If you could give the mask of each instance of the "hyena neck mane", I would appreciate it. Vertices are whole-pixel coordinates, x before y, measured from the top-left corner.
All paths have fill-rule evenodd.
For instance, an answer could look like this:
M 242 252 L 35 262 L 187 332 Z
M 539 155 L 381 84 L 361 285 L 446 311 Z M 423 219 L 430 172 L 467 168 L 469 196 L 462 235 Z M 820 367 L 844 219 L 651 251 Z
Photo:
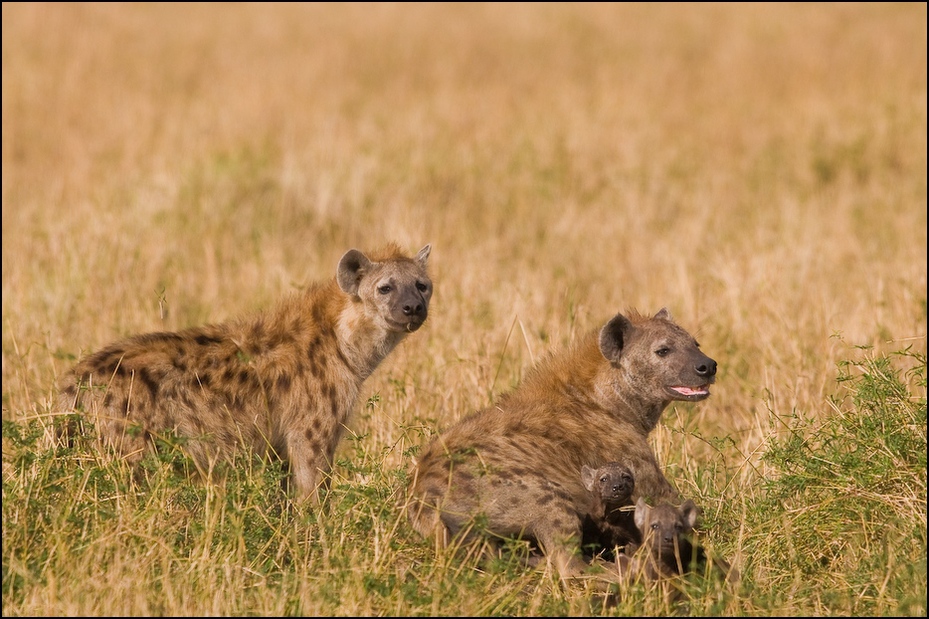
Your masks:
M 335 324 L 340 349 L 356 373 L 363 378 L 367 378 L 399 343 L 408 336 L 408 332 L 390 331 L 378 325 L 367 316 L 361 303 L 353 301 L 341 292 L 342 303 Z
M 279 317 L 275 322 L 281 325 L 294 325 L 296 332 L 302 332 L 306 341 L 301 342 L 310 352 L 326 339 L 334 338 L 339 357 L 357 378 L 362 381 L 372 374 L 387 356 L 408 334 L 385 329 L 365 315 L 363 304 L 353 299 L 340 289 L 336 281 L 332 280 L 311 286 L 303 292 L 285 301 L 278 309 Z M 295 325 L 306 325 L 302 329 Z
M 591 331 L 580 339 L 563 354 L 551 354 L 530 371 L 519 391 L 529 395 L 533 393 L 546 393 L 548 398 L 557 395 L 562 401 L 564 410 L 589 411 L 593 408 L 603 411 L 624 424 L 632 423 L 638 431 L 647 435 L 655 428 L 664 410 L 670 402 L 656 399 L 638 389 L 636 384 L 628 379 L 625 372 L 617 373 L 611 363 L 603 355 L 599 347 L 598 331 Z

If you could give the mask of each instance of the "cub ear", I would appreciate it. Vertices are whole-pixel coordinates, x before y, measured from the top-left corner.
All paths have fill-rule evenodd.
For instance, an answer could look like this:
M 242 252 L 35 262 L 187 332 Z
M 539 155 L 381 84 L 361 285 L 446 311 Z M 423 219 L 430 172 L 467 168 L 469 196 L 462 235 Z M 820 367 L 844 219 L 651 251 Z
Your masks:
M 636 503 L 634 515 L 634 521 L 636 526 L 644 533 L 645 524 L 649 514 L 650 508 L 643 497 L 639 497 Z
M 341 289 L 348 294 L 357 296 L 360 280 L 365 271 L 369 269 L 372 263 L 362 252 L 356 249 L 351 249 L 344 254 L 339 262 L 337 270 L 337 282 Z
M 599 347 L 602 355 L 609 361 L 614 363 L 619 361 L 624 347 L 626 338 L 633 328 L 632 323 L 624 316 L 619 312 L 607 323 L 601 329 L 599 336 Z
M 671 314 L 667 307 L 663 307 L 655 314 L 654 318 L 658 319 L 662 319 L 670 321 L 673 321 Z
M 431 252 L 431 244 L 426 244 L 417 254 L 415 259 L 421 266 L 425 267 L 426 265 L 427 259 Z
M 586 465 L 582 465 L 581 470 L 581 478 L 583 486 L 589 491 L 593 491 L 594 487 L 596 474 L 596 470 Z
M 688 499 L 681 506 L 680 510 L 685 523 L 690 531 L 695 528 L 700 511 L 696 505 L 692 500 Z

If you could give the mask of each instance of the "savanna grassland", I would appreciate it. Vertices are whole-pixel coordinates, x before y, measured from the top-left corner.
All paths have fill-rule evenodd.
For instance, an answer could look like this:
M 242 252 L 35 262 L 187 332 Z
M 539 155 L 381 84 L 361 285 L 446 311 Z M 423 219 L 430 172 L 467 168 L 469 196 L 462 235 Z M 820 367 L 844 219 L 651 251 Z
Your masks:
M 2 173 L 3 615 L 764 615 L 926 615 L 927 38 L 926 3 L 800 4 L 26 4 L 2 3 Z M 516 384 L 533 362 L 628 308 L 652 313 L 665 306 L 720 365 L 710 400 L 669 406 L 652 442 L 668 478 L 703 508 L 702 541 L 738 566 L 742 579 L 731 587 L 698 573 L 677 586 L 636 584 L 611 603 L 581 587 L 564 587 L 551 571 L 436 552 L 411 529 L 398 506 L 411 459 L 430 436 Z M 429 319 L 370 378 L 337 459 L 323 509 L 298 507 L 280 489 L 280 469 L 244 455 L 224 485 L 188 483 L 188 460 L 170 445 L 149 462 L 144 484 L 95 450 L 91 440 L 58 445 L 51 431 L 56 380 L 77 358 L 122 336 L 220 321 L 261 310 L 310 281 L 332 277 L 343 251 L 379 247 L 391 239 L 412 253 L 429 242 L 435 291 Z

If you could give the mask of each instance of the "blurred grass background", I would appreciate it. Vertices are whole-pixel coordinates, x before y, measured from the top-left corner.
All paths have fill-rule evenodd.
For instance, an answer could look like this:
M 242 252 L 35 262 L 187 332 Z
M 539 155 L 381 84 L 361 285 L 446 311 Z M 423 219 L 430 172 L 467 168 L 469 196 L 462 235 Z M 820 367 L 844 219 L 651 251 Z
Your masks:
M 48 412 L 57 376 L 81 355 L 124 335 L 218 321 L 264 308 L 307 281 L 331 277 L 343 251 L 397 241 L 412 253 L 429 241 L 436 291 L 427 326 L 406 341 L 370 380 L 335 475 L 361 484 L 377 471 L 400 471 L 428 436 L 512 386 L 535 359 L 628 307 L 651 313 L 665 306 L 721 366 L 713 397 L 702 404 L 671 406 L 653 442 L 670 478 L 705 506 L 712 534 L 735 556 L 746 550 L 738 503 L 762 498 L 770 441 L 792 434 L 787 418 L 804 417 L 814 426 L 834 416 L 840 364 L 870 350 L 879 356 L 908 348 L 918 356 L 891 357 L 922 402 L 922 432 L 925 436 L 925 386 L 906 372 L 926 361 L 926 5 L 922 3 L 776 4 L 95 4 L 3 3 L 2 224 L 2 352 L 3 420 L 24 423 Z M 13 564 L 4 546 L 4 614 L 271 613 L 261 602 L 152 608 L 150 584 L 134 583 L 143 602 L 99 607 L 86 600 L 86 569 L 58 575 L 44 562 L 13 596 L 6 580 Z M 712 608 L 715 613 L 855 613 L 851 601 L 787 600 L 780 589 L 768 606 Z M 438 593 L 422 606 L 296 605 L 290 613 L 455 614 Z M 528 606 L 498 606 L 516 614 L 589 612 L 531 597 Z M 14 479 L 4 438 L 4 504 Z M 475 576 L 449 575 L 436 563 L 434 577 L 448 584 Z M 389 530 L 415 544 L 400 519 Z M 920 517 L 925 555 L 925 470 Z M 494 605 L 461 609 L 487 615 Z M 908 612 L 889 602 L 878 611 Z M 539 580 L 529 573 L 516 588 Z

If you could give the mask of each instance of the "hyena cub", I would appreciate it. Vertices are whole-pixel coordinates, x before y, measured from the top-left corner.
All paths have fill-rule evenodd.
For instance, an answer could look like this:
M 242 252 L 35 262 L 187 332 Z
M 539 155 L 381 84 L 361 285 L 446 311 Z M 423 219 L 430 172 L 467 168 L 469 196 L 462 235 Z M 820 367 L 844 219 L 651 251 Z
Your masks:
M 674 322 L 665 308 L 652 317 L 618 314 L 599 329 L 579 338 L 576 344 L 564 354 L 549 356 L 529 372 L 523 382 L 491 406 L 468 416 L 435 437 L 421 452 L 410 477 L 408 512 L 413 527 L 443 547 L 454 535 L 467 542 L 478 536 L 501 537 L 517 536 L 534 540 L 564 580 L 582 576 L 588 566 L 582 558 L 582 519 L 594 509 L 593 500 L 578 473 L 583 465 L 598 467 L 613 460 L 628 464 L 635 477 L 634 496 L 678 500 L 678 493 L 661 472 L 647 438 L 672 400 L 694 402 L 707 398 L 717 370 L 716 362 L 701 352 L 694 338 Z
M 114 343 L 80 361 L 62 380 L 57 410 L 80 412 L 94 422 L 102 441 L 130 463 L 137 464 L 159 435 L 176 432 L 200 470 L 210 472 L 215 462 L 242 447 L 277 456 L 288 464 L 296 498 L 317 500 L 317 486 L 328 472 L 346 420 L 354 408 L 362 383 L 408 334 L 420 328 L 426 319 L 433 286 L 426 269 L 431 247 L 427 244 L 413 258 L 403 254 L 396 244 L 390 244 L 370 256 L 354 248 L 342 255 L 333 279 L 315 284 L 288 299 L 268 313 L 222 324 L 197 327 L 177 332 L 137 335 Z
M 614 460 L 596 469 L 583 464 L 581 471 L 581 480 L 587 490 L 592 494 L 592 509 L 584 518 L 582 528 L 582 544 L 585 550 L 594 556 L 599 556 L 607 560 L 613 560 L 618 552 L 632 554 L 641 541 L 641 535 L 634 520 L 634 504 L 632 497 L 635 485 L 633 474 L 630 468 Z
M 682 574 L 711 567 L 716 574 L 731 582 L 737 582 L 740 577 L 739 571 L 723 558 L 709 556 L 703 547 L 691 540 L 700 512 L 699 508 L 689 499 L 678 507 L 664 501 L 651 508 L 641 497 L 636 504 L 634 515 L 635 523 L 641 533 L 642 543 L 630 562 L 626 564 L 631 572 L 641 574 L 651 579 Z
M 699 513 L 697 507 L 692 500 L 687 500 L 679 507 L 663 501 L 651 508 L 641 497 L 636 504 L 634 515 L 635 523 L 641 534 L 641 545 L 633 557 L 632 569 L 650 579 L 656 579 L 663 576 L 679 575 L 689 571 L 693 562 L 698 560 L 694 546 L 689 537 L 695 527 Z

